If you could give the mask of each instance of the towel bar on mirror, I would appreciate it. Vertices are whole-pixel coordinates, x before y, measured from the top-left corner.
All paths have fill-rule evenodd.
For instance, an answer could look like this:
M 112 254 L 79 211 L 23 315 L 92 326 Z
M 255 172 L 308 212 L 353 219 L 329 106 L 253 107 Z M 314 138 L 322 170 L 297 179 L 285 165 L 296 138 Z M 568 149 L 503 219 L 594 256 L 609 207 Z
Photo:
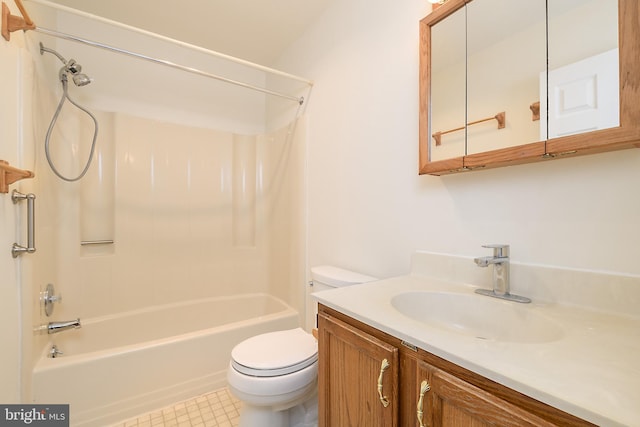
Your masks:
M 504 129 L 506 125 L 506 112 L 500 112 L 494 116 L 474 121 L 468 123 L 464 126 L 459 127 L 445 131 L 441 131 L 437 132 L 432 135 L 436 143 L 436 147 L 441 145 L 441 136 L 447 134 L 452 133 L 467 128 L 465 127 L 485 122 L 496 119 L 498 124 L 498 129 Z

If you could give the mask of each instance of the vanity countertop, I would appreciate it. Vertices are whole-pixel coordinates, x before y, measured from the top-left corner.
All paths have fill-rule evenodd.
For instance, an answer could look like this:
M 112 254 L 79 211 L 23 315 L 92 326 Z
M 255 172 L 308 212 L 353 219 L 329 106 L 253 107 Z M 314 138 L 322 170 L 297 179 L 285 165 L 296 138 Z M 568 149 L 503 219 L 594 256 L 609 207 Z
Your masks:
M 470 335 L 454 332 L 413 319 L 397 311 L 391 303 L 394 296 L 406 292 L 422 291 L 473 294 L 474 286 L 419 276 L 409 275 L 364 284 L 318 292 L 312 294 L 319 302 L 429 352 L 529 396 L 598 425 L 607 426 L 640 426 L 640 317 L 618 314 L 562 304 L 535 301 L 527 305 L 504 301 L 504 304 L 519 304 L 518 310 L 529 310 L 559 325 L 562 337 L 544 342 L 519 342 L 481 339 Z M 489 298 L 478 294 L 476 298 Z

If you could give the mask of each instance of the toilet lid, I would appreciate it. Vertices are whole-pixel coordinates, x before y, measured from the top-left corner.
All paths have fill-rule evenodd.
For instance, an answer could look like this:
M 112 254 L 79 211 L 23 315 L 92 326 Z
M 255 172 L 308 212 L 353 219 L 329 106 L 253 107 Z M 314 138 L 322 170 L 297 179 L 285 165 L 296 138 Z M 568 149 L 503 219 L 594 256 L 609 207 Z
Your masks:
M 248 339 L 237 345 L 232 351 L 231 357 L 232 367 L 243 374 L 260 377 L 270 377 L 284 375 L 298 371 L 307 367 L 316 362 L 318 358 L 317 349 L 317 341 L 309 334 L 300 328 L 263 334 Z

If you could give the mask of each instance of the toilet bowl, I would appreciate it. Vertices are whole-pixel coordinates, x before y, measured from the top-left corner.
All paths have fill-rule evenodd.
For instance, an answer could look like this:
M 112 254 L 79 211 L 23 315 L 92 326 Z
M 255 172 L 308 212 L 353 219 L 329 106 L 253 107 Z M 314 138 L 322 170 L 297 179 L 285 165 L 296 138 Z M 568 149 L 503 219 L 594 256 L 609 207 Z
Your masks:
M 287 427 L 294 425 L 305 426 L 305 418 L 312 423 L 317 419 L 317 371 L 318 361 L 317 342 L 314 337 L 300 328 L 268 333 L 250 338 L 237 345 L 232 351 L 231 359 L 227 375 L 229 390 L 243 403 L 240 420 L 240 427 L 258 426 Z M 299 407 L 294 411 L 289 411 L 293 407 Z
M 239 427 L 317 427 L 317 384 L 318 352 L 317 341 L 313 336 L 300 328 L 267 333 L 252 337 L 240 343 L 232 350 L 231 359 L 227 373 L 227 379 L 230 392 L 242 402 Z M 312 268 L 313 286 L 337 287 L 367 282 L 375 279 L 371 277 L 333 267 L 325 266 Z

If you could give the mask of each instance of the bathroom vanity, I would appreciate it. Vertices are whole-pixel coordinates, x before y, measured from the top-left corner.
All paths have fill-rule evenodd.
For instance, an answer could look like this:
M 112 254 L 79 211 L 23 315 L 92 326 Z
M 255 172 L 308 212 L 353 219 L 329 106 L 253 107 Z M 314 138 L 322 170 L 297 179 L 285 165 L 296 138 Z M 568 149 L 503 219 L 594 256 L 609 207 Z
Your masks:
M 624 312 L 633 307 L 623 307 L 616 313 L 565 304 L 561 289 L 545 301 L 534 291 L 525 286 L 516 291 L 533 297 L 532 304 L 520 304 L 475 294 L 476 287 L 465 283 L 484 284 L 482 277 L 486 269 L 465 269 L 473 260 L 461 259 L 444 262 L 435 255 L 436 275 L 454 271 L 455 282 L 424 276 L 415 267 L 411 275 L 314 294 L 319 302 L 319 426 L 477 426 L 482 425 L 529 426 L 588 426 L 592 425 L 625 426 L 640 425 L 639 391 L 640 377 L 634 355 L 640 354 L 640 317 Z M 541 280 L 550 276 L 583 288 L 582 298 L 604 299 L 597 292 L 608 293 L 615 300 L 637 301 L 638 278 L 616 278 L 624 284 L 603 283 L 600 291 L 578 272 L 561 272 L 548 269 L 532 275 Z M 514 265 L 514 284 L 527 282 L 527 267 Z
M 320 349 L 319 382 L 319 426 L 349 425 L 388 426 L 463 426 L 489 425 L 518 426 L 590 426 L 594 425 L 501 385 L 332 309 L 321 304 L 318 317 Z M 387 360 L 389 364 L 380 377 L 380 372 L 383 360 Z M 380 378 L 382 396 L 377 391 Z M 390 402 L 386 407 L 380 399 Z

